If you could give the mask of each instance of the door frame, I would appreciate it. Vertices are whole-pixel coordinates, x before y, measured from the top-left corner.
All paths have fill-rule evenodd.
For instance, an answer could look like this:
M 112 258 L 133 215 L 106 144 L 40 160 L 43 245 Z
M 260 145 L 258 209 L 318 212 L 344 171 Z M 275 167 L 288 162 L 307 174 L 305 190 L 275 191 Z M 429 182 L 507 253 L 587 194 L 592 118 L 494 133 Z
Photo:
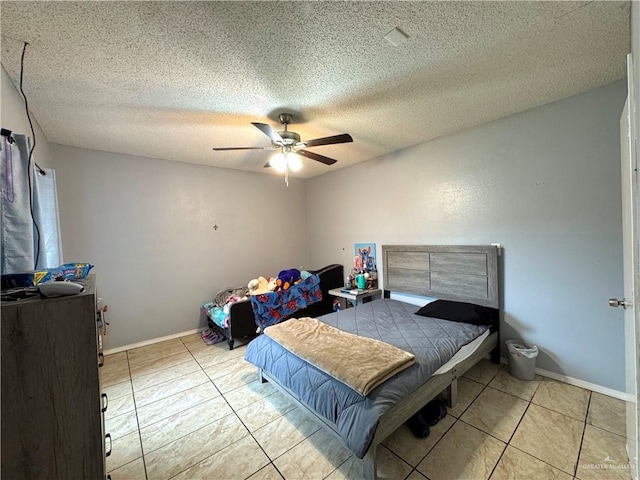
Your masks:
M 638 479 L 639 471 L 640 430 L 638 423 L 640 419 L 640 268 L 637 264 L 640 260 L 640 199 L 638 193 L 638 176 L 637 172 L 639 156 L 638 140 L 638 128 L 640 124 L 638 117 L 640 110 L 638 92 L 634 92 L 634 59 L 630 52 L 627 57 L 627 67 L 628 93 L 625 107 L 628 108 L 628 120 L 629 136 L 628 140 L 629 158 L 631 168 L 628 188 L 624 184 L 621 189 L 629 188 L 632 201 L 630 207 L 631 211 L 632 259 L 624 258 L 624 262 L 632 260 L 632 281 L 633 315 L 632 322 L 635 333 L 634 352 L 626 352 L 631 354 L 625 354 L 626 362 L 635 362 L 635 386 L 627 385 L 627 428 L 628 434 L 626 443 L 628 456 L 631 463 L 633 479 Z M 629 432 L 629 425 L 636 427 Z M 627 163 L 621 168 L 629 168 Z M 629 347 L 625 338 L 625 348 Z M 629 383 L 629 376 L 625 375 Z M 627 364 L 626 369 L 631 368 Z M 623 155 L 621 151 L 621 160 Z

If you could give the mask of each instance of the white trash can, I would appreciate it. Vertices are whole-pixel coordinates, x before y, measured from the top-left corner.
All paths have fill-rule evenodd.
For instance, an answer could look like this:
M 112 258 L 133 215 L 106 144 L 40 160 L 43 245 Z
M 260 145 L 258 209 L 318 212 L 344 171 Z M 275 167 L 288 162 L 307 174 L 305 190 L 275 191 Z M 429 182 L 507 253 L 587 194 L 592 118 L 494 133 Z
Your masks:
M 506 343 L 509 353 L 509 373 L 514 377 L 523 380 L 533 380 L 535 377 L 535 370 L 536 358 L 538 355 L 538 347 L 528 345 L 519 340 L 507 340 Z

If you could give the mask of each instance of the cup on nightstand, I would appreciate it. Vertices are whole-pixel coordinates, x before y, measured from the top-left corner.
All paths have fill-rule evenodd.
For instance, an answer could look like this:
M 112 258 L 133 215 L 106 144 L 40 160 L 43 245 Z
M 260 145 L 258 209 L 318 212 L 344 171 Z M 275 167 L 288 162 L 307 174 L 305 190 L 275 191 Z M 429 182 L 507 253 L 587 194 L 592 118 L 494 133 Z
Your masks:
M 366 283 L 366 279 L 364 275 L 363 274 L 359 274 L 357 275 L 356 276 L 356 280 L 358 289 L 365 289 Z

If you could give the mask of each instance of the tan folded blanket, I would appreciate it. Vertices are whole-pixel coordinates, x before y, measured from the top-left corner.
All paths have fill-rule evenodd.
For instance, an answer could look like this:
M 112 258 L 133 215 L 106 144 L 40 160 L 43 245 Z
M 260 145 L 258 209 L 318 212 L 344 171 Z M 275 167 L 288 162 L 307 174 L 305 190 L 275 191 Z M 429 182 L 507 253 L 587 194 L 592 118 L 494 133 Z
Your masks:
M 266 328 L 264 333 L 290 351 L 365 396 L 379 385 L 392 376 L 408 367 L 416 361 L 414 355 L 387 343 L 344 332 L 313 318 L 292 319 Z

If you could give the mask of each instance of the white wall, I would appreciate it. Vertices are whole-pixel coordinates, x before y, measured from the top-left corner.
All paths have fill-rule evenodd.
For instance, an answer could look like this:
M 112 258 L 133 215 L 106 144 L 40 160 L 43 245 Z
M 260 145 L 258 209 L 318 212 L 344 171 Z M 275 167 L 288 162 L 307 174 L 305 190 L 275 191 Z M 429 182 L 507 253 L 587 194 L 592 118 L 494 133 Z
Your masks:
M 19 92 L 14 86 L 4 68 L 0 67 L 1 72 L 0 81 L 1 102 L 0 105 L 0 120 L 2 128 L 8 129 L 15 133 L 32 136 L 31 131 L 27 117 L 23 98 Z M 43 133 L 32 112 L 30 114 L 34 128 L 36 139 L 36 147 L 33 154 L 35 162 L 43 168 L 52 167 L 52 160 L 50 150 L 50 145 Z M 25 94 L 29 95 L 28 90 L 25 85 Z
M 608 306 L 607 299 L 622 292 L 622 261 L 619 120 L 627 91 L 624 80 L 573 97 L 351 167 L 308 180 L 307 191 L 310 262 L 316 263 L 339 262 L 350 268 L 354 242 L 376 242 L 380 259 L 382 244 L 502 244 L 504 322 L 501 329 L 502 340 L 517 336 L 540 346 L 539 367 L 620 391 L 624 390 L 624 356 L 623 323 L 618 312 Z
M 65 261 L 88 261 L 95 265 L 99 294 L 108 305 L 110 326 L 105 347 L 113 348 L 197 328 L 201 304 L 212 299 L 216 292 L 226 286 L 246 285 L 256 275 L 276 275 L 280 269 L 307 266 L 307 242 L 304 180 L 291 179 L 287 189 L 281 176 L 259 174 L 53 145 L 58 182 L 61 226 Z

